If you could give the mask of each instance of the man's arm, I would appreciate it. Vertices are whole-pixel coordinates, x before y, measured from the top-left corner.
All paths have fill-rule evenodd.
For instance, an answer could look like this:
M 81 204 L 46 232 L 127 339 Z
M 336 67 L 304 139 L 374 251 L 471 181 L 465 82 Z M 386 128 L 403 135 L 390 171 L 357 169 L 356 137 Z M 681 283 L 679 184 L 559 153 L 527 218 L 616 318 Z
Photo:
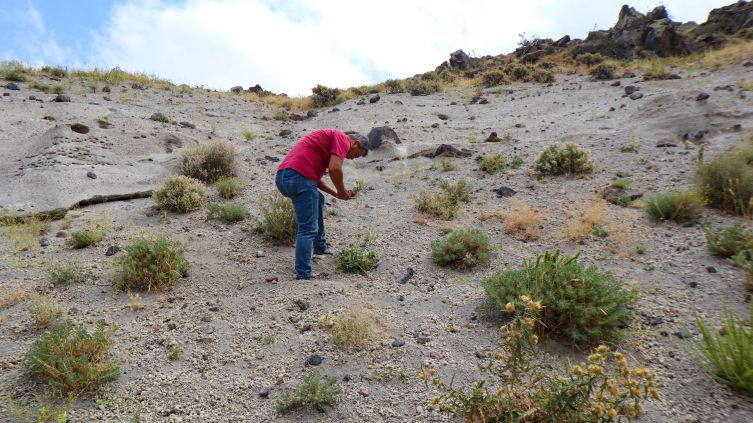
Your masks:
M 345 200 L 352 198 L 352 192 L 346 189 L 343 182 L 343 177 L 342 166 L 343 160 L 336 154 L 332 153 L 330 156 L 329 167 L 329 172 L 330 178 L 335 186 L 336 190 L 335 194 L 338 199 Z M 319 188 L 319 183 L 323 183 L 329 186 L 326 182 L 320 180 L 317 185 Z
M 337 190 L 324 180 L 323 176 L 318 182 L 317 180 L 317 187 L 318 189 L 335 197 L 337 197 Z

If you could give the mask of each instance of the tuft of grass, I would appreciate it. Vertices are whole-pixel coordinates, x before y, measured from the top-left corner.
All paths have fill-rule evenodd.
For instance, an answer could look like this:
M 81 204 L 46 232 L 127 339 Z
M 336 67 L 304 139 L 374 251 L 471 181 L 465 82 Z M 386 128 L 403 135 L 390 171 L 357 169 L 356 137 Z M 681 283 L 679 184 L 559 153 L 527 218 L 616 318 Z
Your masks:
M 624 145 L 619 148 L 619 151 L 622 152 L 636 152 L 639 150 L 638 149 L 637 145 L 633 144 L 631 145 Z
M 425 214 L 446 220 L 453 220 L 457 215 L 461 202 L 469 202 L 471 199 L 470 193 L 473 187 L 462 179 L 453 185 L 443 180 L 440 184 L 441 192 L 433 192 L 425 190 L 420 191 L 418 195 L 413 197 L 414 203 L 414 207 L 417 212 Z
M 113 334 L 119 326 L 111 325 L 105 328 L 104 321 L 98 320 L 94 334 L 89 334 L 84 325 L 75 325 L 69 321 L 65 320 L 55 324 L 49 331 L 42 334 L 41 338 L 33 343 L 30 349 L 25 355 L 21 368 L 26 373 L 55 389 L 59 389 L 77 394 L 96 387 L 102 383 L 116 379 L 120 373 L 120 362 L 105 360 L 107 353 L 114 344 Z
M 39 248 L 38 237 L 47 233 L 51 227 L 50 221 L 41 219 L 35 216 L 21 218 L 11 217 L 0 220 L 4 227 L 3 234 L 11 250 L 14 254 L 18 254 L 24 251 L 32 251 Z
M 712 229 L 707 221 L 700 225 L 704 231 L 707 242 L 707 246 L 710 252 L 715 255 L 727 258 L 730 263 L 742 269 L 746 272 L 749 288 L 753 288 L 753 228 L 750 221 L 746 220 L 734 224 L 726 228 L 722 228 Z
M 162 237 L 156 238 L 151 233 L 146 237 L 141 237 L 124 247 L 125 254 L 115 260 L 122 268 L 121 274 L 116 277 L 115 285 L 125 290 L 135 289 L 150 291 L 161 291 L 171 289 L 177 280 L 185 276 L 190 268 L 190 263 L 185 259 L 184 254 L 187 248 L 184 244 Z
M 76 231 L 72 233 L 70 239 L 66 240 L 66 244 L 71 246 L 77 249 L 83 248 L 95 245 L 105 237 L 105 232 L 100 230 L 94 229 L 86 229 L 88 230 Z
M 609 184 L 612 186 L 616 188 L 623 189 L 629 186 L 632 182 L 631 180 L 623 178 L 619 178 L 614 180 Z
M 249 213 L 248 209 L 244 205 L 233 202 L 225 204 L 219 204 L 213 203 L 208 205 L 208 214 L 207 219 L 211 218 L 213 215 L 217 215 L 223 220 L 229 222 L 237 222 L 243 220 Z
M 447 159 L 443 158 L 441 158 L 439 162 L 441 167 L 443 171 L 447 172 L 449 171 L 453 171 L 457 170 L 457 165 L 455 164 L 451 161 Z
M 61 85 L 56 85 L 52 87 L 51 92 L 53 94 L 65 94 L 65 88 Z
M 219 193 L 223 198 L 229 199 L 239 194 L 239 192 L 246 186 L 240 178 L 234 177 L 229 178 L 227 177 L 222 177 L 216 183 L 215 181 L 215 186 Z
M 67 260 L 64 260 L 53 262 L 49 270 L 49 275 L 53 283 L 61 283 L 68 284 L 84 282 L 91 277 L 91 274 L 87 273 L 83 265 L 77 259 L 71 259 Z
M 270 344 L 275 342 L 275 338 L 274 335 L 265 335 L 263 338 L 263 343 L 266 344 Z
M 154 191 L 153 195 L 153 199 L 160 209 L 177 212 L 188 213 L 203 207 L 206 201 L 206 188 L 200 181 L 183 175 L 168 175 L 163 185 Z
M 260 135 L 255 132 L 244 128 L 241 131 L 241 135 L 243 136 L 245 140 L 250 142 L 257 138 Z
M 181 154 L 180 170 L 183 175 L 205 182 L 212 183 L 223 177 L 231 177 L 236 175 L 239 167 L 239 163 L 237 157 L 237 151 L 234 145 L 225 140 L 214 140 L 209 143 L 186 148 Z
M 518 155 L 514 155 L 513 159 L 510 165 L 512 169 L 517 169 L 521 167 L 524 163 L 523 159 Z
M 542 170 L 554 174 L 581 174 L 594 172 L 594 159 L 591 155 L 590 151 L 573 142 L 565 142 L 560 149 L 559 143 L 555 142 L 546 146 L 537 157 L 534 162 L 534 168 Z
M 614 79 L 615 76 L 616 66 L 611 64 L 601 63 L 588 69 L 588 74 L 596 80 L 609 80 Z
M 340 313 L 335 317 L 331 319 L 325 319 L 323 326 L 328 327 L 331 332 L 336 345 L 345 350 L 353 351 L 360 350 L 366 347 L 368 343 L 372 341 L 376 338 L 379 331 L 378 326 L 378 320 L 373 307 L 365 302 L 352 302 L 348 308 Z
M 478 163 L 480 169 L 492 175 L 496 174 L 506 163 L 505 157 L 499 154 L 492 156 L 485 156 L 480 159 Z
M 538 239 L 539 235 L 542 217 L 542 213 L 533 209 L 521 200 L 514 199 L 508 211 L 501 214 L 501 217 L 504 221 L 506 226 L 505 231 L 508 234 L 514 234 L 522 230 L 526 239 L 531 240 Z
M 64 311 L 63 307 L 52 297 L 42 294 L 33 294 L 27 304 L 27 307 L 37 331 L 48 326 L 59 318 Z
M 337 377 L 331 376 L 322 382 L 319 368 L 305 375 L 303 384 L 297 385 L 292 395 L 286 390 L 282 393 L 281 399 L 277 401 L 275 407 L 279 414 L 283 414 L 287 413 L 296 408 L 309 403 L 315 406 L 319 411 L 324 412 L 328 410 L 329 406 L 334 404 L 338 401 L 336 395 L 342 393 L 342 389 L 333 385 L 337 382 Z
M 594 226 L 593 229 L 592 234 L 600 238 L 605 238 L 609 236 L 610 234 L 604 229 L 598 226 Z
M 17 286 L 8 286 L 4 287 L 3 291 L 0 295 L 0 310 L 4 310 L 9 308 L 23 301 L 26 297 L 26 293 L 21 287 Z
M 718 381 L 727 385 L 737 391 L 753 395 L 753 328 L 738 317 L 727 307 L 725 302 L 720 313 L 721 328 L 724 332 L 717 329 L 712 320 L 706 321 L 694 310 L 694 317 L 700 331 L 700 339 L 693 338 L 684 341 L 684 348 L 699 365 Z M 750 307 L 749 322 L 753 321 L 753 303 Z
M 295 242 L 297 235 L 298 227 L 292 202 L 290 199 L 283 196 L 276 189 L 269 195 L 263 196 L 259 201 L 259 207 L 261 215 L 261 219 L 258 225 L 254 229 L 256 232 L 263 233 L 275 243 L 291 245 Z
M 467 228 L 465 229 L 451 232 L 448 236 L 432 241 L 431 246 L 433 260 L 439 265 L 453 265 L 459 268 L 471 268 L 488 263 L 491 255 L 492 247 L 487 235 L 477 228 Z
M 361 235 L 357 234 L 357 240 L 355 244 L 351 243 L 345 248 L 340 251 L 335 258 L 336 263 L 338 267 L 347 273 L 360 273 L 364 275 L 369 271 L 377 267 L 380 260 L 377 254 L 373 249 L 374 241 L 378 238 L 378 234 L 366 230 L 363 235 L 363 240 L 361 240 Z
M 732 214 L 748 216 L 753 212 L 753 166 L 750 165 L 753 160 L 753 147 L 747 147 L 723 152 L 716 155 L 709 160 L 700 164 L 696 169 L 694 177 L 696 184 L 703 195 L 711 206 Z
M 565 239 L 572 243 L 587 237 L 592 234 L 594 226 L 598 226 L 602 223 L 605 206 L 605 202 L 600 199 L 595 199 L 583 210 L 579 210 L 575 216 L 568 217 L 562 231 Z
M 680 222 L 686 222 L 698 218 L 702 209 L 706 202 L 697 192 L 690 190 L 677 190 L 667 193 L 658 193 L 648 197 L 646 200 L 644 210 L 647 214 L 657 220 L 672 220 Z

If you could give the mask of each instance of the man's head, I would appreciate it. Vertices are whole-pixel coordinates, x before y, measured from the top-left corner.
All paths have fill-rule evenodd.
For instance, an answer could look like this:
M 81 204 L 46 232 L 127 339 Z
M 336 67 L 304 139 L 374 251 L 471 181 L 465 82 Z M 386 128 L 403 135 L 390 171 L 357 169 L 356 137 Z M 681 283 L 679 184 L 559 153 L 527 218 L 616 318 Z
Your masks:
M 368 153 L 370 149 L 369 142 L 368 138 L 360 134 L 354 133 L 356 134 L 348 134 L 351 144 L 351 148 L 346 158 L 352 160 L 359 157 L 365 157 Z

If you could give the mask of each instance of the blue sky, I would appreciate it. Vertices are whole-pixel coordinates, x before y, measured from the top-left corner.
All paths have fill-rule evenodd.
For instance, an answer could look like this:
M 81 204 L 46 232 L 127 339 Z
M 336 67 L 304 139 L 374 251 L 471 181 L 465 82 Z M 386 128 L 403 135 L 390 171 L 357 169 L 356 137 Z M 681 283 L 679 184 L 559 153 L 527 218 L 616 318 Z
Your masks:
M 624 0 L 557 0 L 497 1 L 389 0 L 374 2 L 330 0 L 311 1 L 293 0 L 135 0 L 101 1 L 0 0 L 0 60 L 21 60 L 35 66 L 62 65 L 77 68 L 110 68 L 116 66 L 132 71 L 144 71 L 181 83 L 226 89 L 235 85 L 250 86 L 258 83 L 268 90 L 306 96 L 314 84 L 345 87 L 378 82 L 390 78 L 403 78 L 433 69 L 458 48 L 481 55 L 506 53 L 514 49 L 520 33 L 556 39 L 566 34 L 581 39 L 593 28 L 606 29 L 614 24 Z M 731 4 L 733 0 L 664 0 L 664 4 L 675 20 L 703 22 L 711 9 Z M 659 4 L 655 1 L 641 0 L 627 3 L 644 13 Z

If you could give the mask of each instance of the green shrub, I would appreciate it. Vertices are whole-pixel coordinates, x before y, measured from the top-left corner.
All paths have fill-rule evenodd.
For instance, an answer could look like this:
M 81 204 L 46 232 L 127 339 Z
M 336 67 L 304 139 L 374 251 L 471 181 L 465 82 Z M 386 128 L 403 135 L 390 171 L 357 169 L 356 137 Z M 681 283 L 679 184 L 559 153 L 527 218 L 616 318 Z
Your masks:
M 187 274 L 190 264 L 184 257 L 186 246 L 180 242 L 172 241 L 164 237 L 154 239 L 150 236 L 146 238 L 138 238 L 124 248 L 125 254 L 115 260 L 122 268 L 122 273 L 116 280 L 115 285 L 125 290 L 134 289 L 152 291 L 161 291 L 171 289 L 175 282 Z
M 602 228 L 598 226 L 594 226 L 593 229 L 592 233 L 596 236 L 600 238 L 605 238 L 609 236 L 610 235 L 607 231 Z
M 369 271 L 377 267 L 380 260 L 377 254 L 373 249 L 373 243 L 378 238 L 378 234 L 373 233 L 367 229 L 363 236 L 363 241 L 361 241 L 361 235 L 357 234 L 357 240 L 355 244 L 352 243 L 338 253 L 335 260 L 338 267 L 347 273 L 360 273 L 364 275 Z
M 575 57 L 576 63 L 585 65 L 590 67 L 597 64 L 602 63 L 603 59 L 602 55 L 599 53 L 592 54 L 590 53 L 584 53 L 586 54 L 581 54 Z
M 21 367 L 24 372 L 46 383 L 54 388 L 75 393 L 79 393 L 96 387 L 100 384 L 117 378 L 120 373 L 120 363 L 104 359 L 107 353 L 114 344 L 113 334 L 119 326 L 113 325 L 106 328 L 103 321 L 99 320 L 94 334 L 89 334 L 83 324 L 75 325 L 69 321 L 63 321 L 56 324 L 39 339 L 33 343 L 30 350 L 26 353 Z
M 623 290 L 623 283 L 615 278 L 610 272 L 601 273 L 595 265 L 587 268 L 577 260 L 579 253 L 572 257 L 560 257 L 559 250 L 553 254 L 547 253 L 537 255 L 535 262 L 524 260 L 522 269 L 510 270 L 499 270 L 491 277 L 482 281 L 481 285 L 491 298 L 491 303 L 486 306 L 505 310 L 507 304 L 515 301 L 522 296 L 541 299 L 543 325 L 551 331 L 562 334 L 577 342 L 589 343 L 599 340 L 612 341 L 620 335 L 617 328 L 622 320 L 630 317 L 631 312 L 626 308 L 637 302 L 636 293 Z
M 50 73 L 54 76 L 61 78 L 66 77 L 68 74 L 68 69 L 60 66 L 53 67 L 55 68 L 50 69 Z
M 341 95 L 341 91 L 337 88 L 331 88 L 318 84 L 312 89 L 311 104 L 315 107 L 325 107 L 336 104 L 340 102 L 339 98 Z
M 219 204 L 213 203 L 208 205 L 208 219 L 217 214 L 222 220 L 229 222 L 237 222 L 244 219 L 249 214 L 248 210 L 244 205 L 233 202 L 225 204 Z
M 524 163 L 523 159 L 518 155 L 514 155 L 513 160 L 510 165 L 512 169 L 516 169 L 521 167 Z
M 180 168 L 183 175 L 205 182 L 212 183 L 223 177 L 231 177 L 236 175 L 239 165 L 237 158 L 237 152 L 235 146 L 224 140 L 214 140 L 207 144 L 199 145 L 186 148 L 181 155 L 181 161 Z
M 229 199 L 237 195 L 245 186 L 243 182 L 240 178 L 234 177 L 229 178 L 227 177 L 222 177 L 214 184 L 219 193 L 223 198 Z
M 623 178 L 619 178 L 614 180 L 609 184 L 612 186 L 616 188 L 622 189 L 627 187 L 633 182 L 629 179 Z
M 642 402 L 650 398 L 661 400 L 661 395 L 653 386 L 653 375 L 646 369 L 629 367 L 627 357 L 603 345 L 587 358 L 587 363 L 576 364 L 568 363 L 565 368 L 552 367 L 547 360 L 537 359 L 538 332 L 544 329 L 540 318 L 541 304 L 526 297 L 507 304 L 505 310 L 514 314 L 511 322 L 502 327 L 503 339 L 495 350 L 487 353 L 488 359 L 478 362 L 480 377 L 470 386 L 456 386 L 457 378 L 444 382 L 441 375 L 434 375 L 436 369 L 421 369 L 419 376 L 428 390 L 430 382 L 440 394 L 430 402 L 442 410 L 471 423 L 504 422 L 513 423 L 536 422 L 609 422 L 629 421 L 640 414 Z
M 292 396 L 286 389 L 282 394 L 275 406 L 279 413 L 284 414 L 295 408 L 310 403 L 316 407 L 319 411 L 324 412 L 328 410 L 329 405 L 334 405 L 337 401 L 336 395 L 342 393 L 342 390 L 334 385 L 337 381 L 336 377 L 332 376 L 328 378 L 322 383 L 321 378 L 320 369 L 316 369 L 304 376 L 304 383 L 297 386 Z
M 54 94 L 65 94 L 65 88 L 61 85 L 54 85 L 56 86 L 52 87 L 51 93 Z
M 420 191 L 418 195 L 413 197 L 414 203 L 414 207 L 418 212 L 423 213 L 446 220 L 451 220 L 455 218 L 461 202 L 468 202 L 471 200 L 470 193 L 473 187 L 462 179 L 453 185 L 445 181 L 440 181 L 441 192 L 433 192 L 425 190 Z
M 389 93 L 398 93 L 403 92 L 404 88 L 402 81 L 395 79 L 388 79 L 385 83 L 385 90 Z
M 616 66 L 605 63 L 601 63 L 588 69 L 588 74 L 597 80 L 609 80 L 614 79 L 614 74 L 616 70 Z
M 97 230 L 85 230 L 81 231 L 76 231 L 71 234 L 71 238 L 66 241 L 66 244 L 78 249 L 83 248 L 90 246 L 95 245 L 104 238 L 105 234 L 103 231 Z
M 481 73 L 476 77 L 480 80 L 481 85 L 485 87 L 491 87 L 500 85 L 504 85 L 507 83 L 507 79 L 505 73 L 499 70 L 494 70 Z
M 246 141 L 251 141 L 255 139 L 260 135 L 248 129 L 242 129 L 241 131 L 241 135 L 243 136 Z
M 729 227 L 723 229 L 719 228 L 712 230 L 707 222 L 702 223 L 702 229 L 704 230 L 708 249 L 714 254 L 722 257 L 726 257 L 729 262 L 735 266 L 745 270 L 748 278 L 748 286 L 753 288 L 753 229 L 750 221 L 742 221 L 736 223 Z
M 709 160 L 700 164 L 696 169 L 695 180 L 698 187 L 711 206 L 736 215 L 750 215 L 753 210 L 753 167 L 749 165 L 750 154 L 748 149 L 738 149 L 719 153 Z
M 154 191 L 153 195 L 153 199 L 160 209 L 185 213 L 193 211 L 203 207 L 206 201 L 206 188 L 200 181 L 186 176 L 168 175 L 163 185 Z
M 447 181 L 442 180 L 440 183 L 440 187 L 446 194 L 450 201 L 454 203 L 465 202 L 470 202 L 472 198 L 471 197 L 471 193 L 473 189 L 473 185 L 464 181 L 465 180 L 459 180 L 454 186 Z
M 492 175 L 497 173 L 506 163 L 506 158 L 500 154 L 492 156 L 483 156 L 478 162 L 479 168 L 484 171 Z
M 292 201 L 275 190 L 274 192 L 269 195 L 262 197 L 259 203 L 261 215 L 261 221 L 255 229 L 258 232 L 263 233 L 275 243 L 292 245 L 296 239 L 298 228 Z
M 536 68 L 532 75 L 532 79 L 541 83 L 551 83 L 556 81 L 555 75 L 551 70 Z
M 645 202 L 645 212 L 650 216 L 658 220 L 672 220 L 680 222 L 686 222 L 697 218 L 705 203 L 701 196 L 695 192 L 690 190 L 677 190 L 667 193 L 658 193 L 648 197 Z
M 442 71 L 439 74 L 440 79 L 445 82 L 450 84 L 455 82 L 457 78 L 456 75 L 449 71 L 449 70 L 446 69 Z
M 753 394 L 753 327 L 735 315 L 724 303 L 720 316 L 724 333 L 716 328 L 712 321 L 706 321 L 694 310 L 695 320 L 700 330 L 701 338 L 685 340 L 685 349 L 701 367 L 719 382 L 726 384 L 735 390 L 749 394 Z M 749 322 L 753 322 L 753 303 L 750 307 Z
M 431 242 L 432 256 L 435 262 L 440 265 L 452 265 L 462 268 L 469 268 L 488 263 L 492 249 L 488 236 L 477 228 L 468 228 L 463 230 L 454 231 L 444 238 L 435 240 Z
M 54 283 L 63 283 L 68 284 L 80 282 L 85 282 L 91 275 L 85 271 L 84 266 L 78 261 L 74 259 L 69 259 L 71 260 L 57 261 L 52 263 L 49 270 L 50 277 Z
M 581 174 L 594 172 L 594 159 L 589 151 L 577 144 L 572 142 L 565 142 L 560 149 L 559 143 L 555 142 L 546 146 L 537 157 L 534 162 L 534 168 L 544 170 L 552 174 Z
M 9 71 L 5 73 L 5 79 L 9 81 L 18 82 L 25 82 L 27 79 L 25 75 L 16 71 Z
M 445 172 L 457 170 L 457 165 L 456 165 L 452 162 L 449 160 L 442 158 L 441 158 L 439 162 L 442 169 Z
M 420 90 L 423 94 L 433 94 L 441 91 L 442 89 L 441 85 L 439 81 L 420 81 L 412 80 L 408 87 L 410 89 L 416 89 Z

